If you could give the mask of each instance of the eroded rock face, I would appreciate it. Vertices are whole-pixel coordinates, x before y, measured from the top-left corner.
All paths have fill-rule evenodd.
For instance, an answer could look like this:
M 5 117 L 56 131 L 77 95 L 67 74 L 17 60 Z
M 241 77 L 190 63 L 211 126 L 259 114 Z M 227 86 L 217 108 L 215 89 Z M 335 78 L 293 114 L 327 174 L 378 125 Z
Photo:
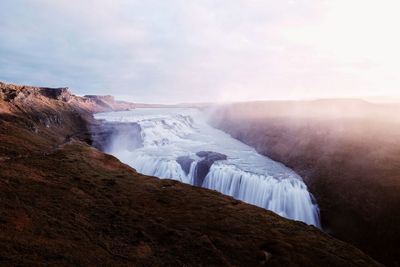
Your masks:
M 221 160 L 226 160 L 227 156 L 223 154 L 217 152 L 207 151 L 201 151 L 196 153 L 196 155 L 204 159 L 198 162 L 196 166 L 195 173 L 194 185 L 198 186 L 202 186 L 204 179 L 207 175 L 211 167 L 214 163 L 215 162 Z
M 76 96 L 71 93 L 68 88 L 49 88 L 45 87 L 23 86 L 8 84 L 0 82 L 0 98 L 3 102 L 3 106 L 8 106 L 8 112 L 32 112 L 40 110 L 45 111 L 45 112 L 51 110 L 54 114 L 64 109 L 74 110 L 78 112 L 86 111 L 87 112 L 96 112 L 101 111 L 101 107 L 97 106 L 95 102 L 87 98 Z
M 67 88 L 49 88 L 45 87 L 23 86 L 11 84 L 8 84 L 0 82 L 0 100 L 1 100 L 14 106 L 21 106 L 27 109 L 32 105 L 32 109 L 42 108 L 39 106 L 47 106 L 50 108 L 57 108 L 51 105 L 60 105 L 63 103 L 68 103 L 70 108 L 92 112 L 121 111 L 135 108 L 135 104 L 128 102 L 120 101 L 116 101 L 113 96 L 98 96 L 92 95 L 81 97 L 75 95 Z M 6 111 L 6 105 L 0 103 L 0 111 Z
M 61 143 L 72 136 L 79 136 L 83 139 L 87 140 L 87 133 L 89 132 L 87 126 L 88 122 L 92 120 L 92 112 L 97 111 L 97 107 L 94 102 L 84 98 L 73 95 L 67 88 L 48 88 L 16 85 L 3 83 L 0 82 L 0 122 L 11 127 L 13 124 L 14 136 L 20 136 L 24 131 L 28 131 L 34 135 L 29 138 L 24 139 L 22 144 L 11 149 L 17 153 L 25 153 L 27 148 L 33 149 L 39 145 L 54 143 Z
M 0 95 L 5 101 L 9 102 L 16 99 L 19 100 L 23 100 L 24 98 L 33 97 L 37 98 L 40 97 L 46 97 L 52 99 L 61 101 L 66 102 L 75 98 L 79 98 L 72 94 L 68 88 L 51 88 L 43 87 L 25 86 L 21 86 L 12 84 L 8 84 L 0 82 Z
M 194 174 L 194 185 L 201 187 L 205 178 L 209 172 L 211 167 L 216 161 L 224 160 L 228 159 L 226 155 L 217 152 L 209 151 L 200 151 L 195 154 L 202 159 L 196 163 Z M 187 156 L 182 156 L 177 158 L 177 162 L 181 167 L 184 172 L 188 175 L 192 164 L 195 160 Z
M 104 152 L 108 152 L 113 149 L 115 150 L 117 145 L 120 146 L 124 146 L 123 149 L 127 149 L 128 151 L 132 151 L 138 148 L 143 146 L 143 142 L 141 138 L 140 132 L 141 130 L 139 125 L 135 123 L 123 123 L 113 122 L 97 121 L 90 126 L 92 141 L 92 145 L 98 149 Z
M 176 161 L 179 163 L 182 169 L 185 173 L 187 176 L 189 173 L 191 165 L 194 161 L 194 160 L 187 156 L 180 156 L 182 157 L 178 157 Z
M 40 88 L 40 90 L 41 94 L 45 96 L 50 98 L 67 102 L 73 98 L 74 96 L 69 90 L 68 88 Z

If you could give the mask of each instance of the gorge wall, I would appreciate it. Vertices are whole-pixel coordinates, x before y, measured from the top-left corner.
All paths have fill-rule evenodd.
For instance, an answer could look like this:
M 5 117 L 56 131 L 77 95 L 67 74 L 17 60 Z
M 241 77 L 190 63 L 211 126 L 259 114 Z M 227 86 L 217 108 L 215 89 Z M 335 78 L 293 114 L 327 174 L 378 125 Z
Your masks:
M 320 206 L 322 225 L 326 231 L 341 239 L 354 244 L 390 266 L 399 266 L 400 218 L 400 137 L 400 123 L 396 115 L 400 110 L 399 106 L 393 104 L 377 105 L 358 100 L 322 100 L 306 102 L 264 102 L 233 104 L 217 108 L 211 115 L 213 124 L 238 139 L 254 147 L 259 152 L 292 168 L 302 176 Z

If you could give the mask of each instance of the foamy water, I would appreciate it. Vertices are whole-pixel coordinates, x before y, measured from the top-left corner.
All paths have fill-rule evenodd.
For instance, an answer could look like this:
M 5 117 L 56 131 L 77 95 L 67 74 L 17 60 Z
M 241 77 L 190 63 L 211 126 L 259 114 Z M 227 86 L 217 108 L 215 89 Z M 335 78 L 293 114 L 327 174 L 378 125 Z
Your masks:
M 215 161 L 200 186 L 208 188 L 272 211 L 284 217 L 320 227 L 318 207 L 300 176 L 290 169 L 279 163 L 259 154 L 252 148 L 233 138 L 229 135 L 207 124 L 206 117 L 202 112 L 195 109 L 136 109 L 131 111 L 102 113 L 96 114 L 95 118 L 113 122 L 136 122 L 140 127 L 140 138 L 142 142 L 136 150 L 128 149 L 130 140 L 117 134 L 112 146 L 106 151 L 143 174 L 172 179 L 193 185 L 196 178 L 196 165 L 203 159 L 195 154 L 200 151 L 211 151 L 221 153 L 227 156 L 226 160 Z M 190 170 L 186 173 L 176 159 L 183 156 L 192 159 Z

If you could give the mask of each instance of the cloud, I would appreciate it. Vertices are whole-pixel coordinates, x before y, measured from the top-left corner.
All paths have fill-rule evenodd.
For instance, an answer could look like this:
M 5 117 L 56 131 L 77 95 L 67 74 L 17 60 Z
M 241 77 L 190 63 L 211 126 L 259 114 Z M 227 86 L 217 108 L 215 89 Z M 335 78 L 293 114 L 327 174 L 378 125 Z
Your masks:
M 195 0 L 191 1 L 175 0 L 166 1 L 156 0 L 89 0 L 85 1 L 61 0 L 8 0 L 0 2 L 0 9 L 4 11 L 0 19 L 0 34 L 3 40 L 0 44 L 0 79 L 18 83 L 52 86 L 70 86 L 77 94 L 113 94 L 129 100 L 149 102 L 172 102 L 316 97 L 325 96 L 393 93 L 400 83 L 397 77 L 398 57 L 397 48 L 399 43 L 394 28 L 399 21 L 393 12 L 396 2 L 391 0 L 377 1 L 339 0 L 334 2 L 311 0 L 285 1 L 259 0 Z

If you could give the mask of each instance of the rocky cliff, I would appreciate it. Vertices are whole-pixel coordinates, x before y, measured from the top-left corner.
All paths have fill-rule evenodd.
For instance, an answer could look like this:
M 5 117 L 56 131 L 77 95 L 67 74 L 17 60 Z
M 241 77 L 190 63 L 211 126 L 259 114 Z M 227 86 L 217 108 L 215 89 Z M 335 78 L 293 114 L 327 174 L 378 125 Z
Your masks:
M 8 84 L 0 82 L 0 97 L 3 101 L 0 105 L 0 111 L 5 112 L 11 112 L 16 110 L 8 110 L 8 108 L 18 108 L 18 106 L 25 106 L 26 109 L 30 104 L 37 105 L 50 105 L 51 100 L 56 100 L 60 103 L 64 103 L 77 110 L 82 110 L 92 112 L 119 111 L 132 109 L 136 108 L 136 104 L 128 102 L 115 100 L 113 96 L 107 96 L 89 95 L 81 97 L 72 94 L 69 88 L 51 88 L 41 87 L 23 86 L 11 84 Z M 40 100 L 42 101 L 36 103 L 32 100 Z M 36 109 L 39 107 L 33 106 L 32 109 Z M 7 102 L 11 105 L 6 105 Z
M 386 105 L 377 105 L 360 100 L 349 99 L 345 100 L 328 100 L 293 102 L 264 102 L 233 104 L 218 108 L 213 114 L 213 124 L 236 138 L 254 147 L 257 151 L 290 167 L 301 175 L 319 204 L 324 229 L 334 236 L 358 246 L 368 253 L 389 266 L 400 266 L 399 250 L 400 234 L 400 137 L 399 106 L 394 104 Z
M 75 97 L 65 89 L 45 89 L 1 84 L 0 115 L 0 265 L 7 266 L 238 266 L 382 266 L 356 248 L 337 240 L 313 227 L 298 222 L 290 221 L 268 211 L 241 202 L 215 192 L 170 181 L 141 175 L 115 158 L 88 145 L 87 131 L 92 120 L 91 112 L 97 109 L 90 100 Z
M 58 109 L 60 106 L 67 105 L 71 108 L 76 110 L 78 109 L 88 111 L 95 111 L 100 107 L 97 107 L 95 102 L 89 99 L 75 96 L 70 92 L 68 88 L 51 88 L 37 87 L 13 85 L 0 82 L 0 111 L 3 113 L 17 113 L 23 111 L 32 111 L 40 109 Z

